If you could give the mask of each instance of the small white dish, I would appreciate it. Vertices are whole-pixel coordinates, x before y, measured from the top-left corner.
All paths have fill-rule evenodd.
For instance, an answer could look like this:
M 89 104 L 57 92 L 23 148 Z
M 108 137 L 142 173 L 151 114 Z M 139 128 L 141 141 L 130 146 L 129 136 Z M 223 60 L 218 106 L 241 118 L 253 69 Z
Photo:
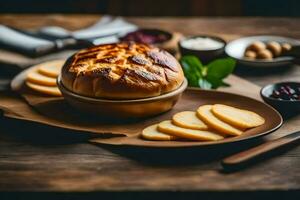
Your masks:
M 232 41 L 227 44 L 225 48 L 225 52 L 228 56 L 233 58 L 237 60 L 238 64 L 254 67 L 277 67 L 286 65 L 290 65 L 294 62 L 294 57 L 288 56 L 283 56 L 275 58 L 271 60 L 253 60 L 244 58 L 244 53 L 246 48 L 252 43 L 256 41 L 268 42 L 271 41 L 276 41 L 280 43 L 288 43 L 292 45 L 300 45 L 300 41 L 292 38 L 277 36 L 266 35 L 263 35 L 259 36 L 253 36 L 240 38 Z

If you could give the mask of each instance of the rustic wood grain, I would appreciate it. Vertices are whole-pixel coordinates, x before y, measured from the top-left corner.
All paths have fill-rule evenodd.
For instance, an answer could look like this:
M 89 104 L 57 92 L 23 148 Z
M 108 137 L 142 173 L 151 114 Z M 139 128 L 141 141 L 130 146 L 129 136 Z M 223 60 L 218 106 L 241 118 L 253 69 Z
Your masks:
M 237 198 L 241 196 L 245 199 L 250 199 L 254 197 L 252 192 L 267 198 L 273 195 L 280 197 L 284 196 L 299 197 L 300 185 L 300 147 L 295 147 L 274 157 L 244 170 L 228 174 L 223 172 L 219 164 L 220 159 L 232 153 L 256 144 L 263 141 L 255 141 L 241 145 L 212 150 L 208 153 L 198 149 L 175 150 L 171 152 L 151 149 L 119 148 L 104 146 L 100 147 L 85 143 L 87 136 L 81 134 L 39 125 L 15 120 L 2 118 L 0 122 L 0 190 L 8 192 L 22 191 L 33 192 L 134 192 L 162 192 L 165 198 L 164 192 L 180 193 L 187 192 L 194 194 L 216 192 L 222 195 L 227 192 L 236 192 L 237 196 L 230 196 Z M 300 20 L 287 18 L 127 18 L 132 22 L 145 27 L 157 27 L 186 34 L 214 34 L 229 40 L 245 35 L 260 34 L 271 34 L 288 36 L 300 38 Z M 0 23 L 18 27 L 32 29 L 47 25 L 60 25 L 70 29 L 77 29 L 88 25 L 97 20 L 99 16 L 93 15 L 0 15 Z M 237 68 L 237 74 L 261 86 L 273 82 L 287 80 L 300 81 L 300 70 L 299 65 L 271 71 Z M 287 120 L 281 129 L 266 139 L 275 138 L 300 129 L 300 117 L 298 116 Z M 175 195 L 171 197 L 191 197 L 195 199 L 202 195 L 187 195 Z M 270 196 L 264 194 L 269 191 Z
M 183 156 L 179 159 L 172 157 L 171 152 L 163 152 L 156 158 L 158 151 L 143 149 L 113 148 L 109 147 L 101 148 L 84 143 L 86 136 L 69 134 L 55 128 L 35 127 L 6 120 L 0 121 L 8 125 L 1 129 L 1 135 L 0 150 L 1 154 L 0 175 L 0 183 L 2 191 L 85 191 L 126 191 L 130 190 L 145 191 L 204 191 L 211 190 L 216 191 L 291 190 L 298 189 L 300 171 L 298 167 L 300 163 L 299 150 L 291 151 L 272 159 L 266 161 L 244 171 L 231 174 L 222 174 L 221 169 L 218 163 L 218 158 L 225 155 L 219 151 L 210 152 L 210 157 L 203 158 L 204 153 L 199 150 L 179 151 L 175 150 L 176 156 Z M 51 135 L 52 130 L 56 133 Z M 19 125 L 16 129 L 15 124 Z

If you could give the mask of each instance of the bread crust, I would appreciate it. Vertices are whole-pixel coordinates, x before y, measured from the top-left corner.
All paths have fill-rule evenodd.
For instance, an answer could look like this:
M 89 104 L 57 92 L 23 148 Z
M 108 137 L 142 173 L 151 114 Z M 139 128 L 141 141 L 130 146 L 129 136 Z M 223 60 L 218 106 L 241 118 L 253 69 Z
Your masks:
M 61 76 L 63 85 L 69 90 L 78 94 L 91 97 L 111 99 L 134 99 L 151 97 L 160 95 L 175 90 L 182 84 L 184 77 L 182 69 L 179 63 L 172 55 L 165 51 L 152 46 L 143 44 L 127 43 L 118 43 L 116 44 L 109 44 L 96 46 L 82 50 L 70 57 L 63 66 Z

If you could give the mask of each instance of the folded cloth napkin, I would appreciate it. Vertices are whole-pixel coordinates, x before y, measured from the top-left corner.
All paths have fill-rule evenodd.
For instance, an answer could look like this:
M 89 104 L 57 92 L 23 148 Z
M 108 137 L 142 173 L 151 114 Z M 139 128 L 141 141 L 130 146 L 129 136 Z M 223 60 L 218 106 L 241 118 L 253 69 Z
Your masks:
M 54 26 L 44 27 L 34 32 L 30 32 L 17 29 L 2 25 L 0 25 L 0 74 L 4 74 L 8 70 L 10 74 L 14 74 L 24 69 L 35 64 L 53 59 L 62 59 L 66 58 L 75 52 L 74 49 L 82 48 L 86 45 L 96 45 L 100 44 L 117 42 L 119 37 L 129 32 L 136 30 L 137 26 L 126 21 L 122 17 L 103 16 L 94 24 L 86 28 L 78 30 L 72 32 L 61 27 Z M 84 43 L 85 45 L 77 45 L 78 41 L 82 44 Z
M 46 49 L 50 50 L 55 48 L 55 42 L 41 38 L 36 37 L 30 34 L 17 29 L 15 29 L 2 25 L 0 25 L 0 47 L 6 49 L 15 50 L 22 53 L 30 55 L 36 55 L 40 54 L 46 50 Z
M 104 16 L 97 22 L 91 26 L 83 29 L 72 32 L 67 30 L 60 27 L 55 26 L 45 27 L 35 32 L 28 32 L 9 27 L 8 26 L 0 25 L 0 48 L 14 50 L 30 56 L 38 56 L 43 55 L 63 49 L 69 47 L 75 47 L 78 43 L 86 45 L 86 46 L 107 43 L 117 42 L 119 37 L 129 32 L 136 30 L 137 28 L 136 26 L 130 23 L 119 17 Z

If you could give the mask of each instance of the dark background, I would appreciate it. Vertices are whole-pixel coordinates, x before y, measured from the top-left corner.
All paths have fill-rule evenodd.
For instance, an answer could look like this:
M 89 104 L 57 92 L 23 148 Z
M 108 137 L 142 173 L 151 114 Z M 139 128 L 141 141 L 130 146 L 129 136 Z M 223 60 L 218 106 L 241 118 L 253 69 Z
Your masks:
M 0 0 L 0 13 L 90 13 L 107 14 L 129 16 L 284 16 L 295 17 L 300 16 L 300 0 Z

